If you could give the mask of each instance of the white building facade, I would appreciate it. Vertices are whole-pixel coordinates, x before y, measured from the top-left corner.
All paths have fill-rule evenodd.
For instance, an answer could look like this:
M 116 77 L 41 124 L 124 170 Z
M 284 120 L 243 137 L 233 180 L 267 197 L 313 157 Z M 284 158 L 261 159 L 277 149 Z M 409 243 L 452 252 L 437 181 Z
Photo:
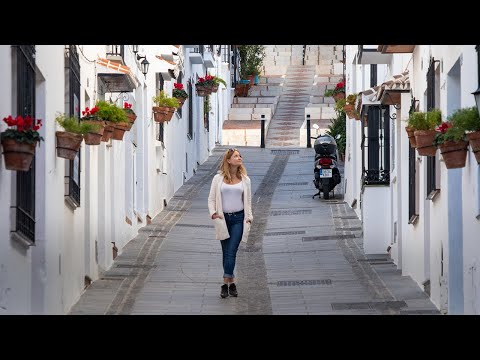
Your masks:
M 361 120 L 347 119 L 347 147 L 345 169 L 346 187 L 345 200 L 363 220 L 364 246 L 366 254 L 389 253 L 402 274 L 410 276 L 429 293 L 432 301 L 442 312 L 450 314 L 480 314 L 480 273 L 478 269 L 480 257 L 480 168 L 472 151 L 468 149 L 466 167 L 448 170 L 438 149 L 435 156 L 421 156 L 410 145 L 405 128 L 410 111 L 427 111 L 435 108 L 441 110 L 443 122 L 457 109 L 475 106 L 473 93 L 478 87 L 478 55 L 475 45 L 348 45 L 346 57 L 346 94 L 358 93 L 357 108 L 361 113 Z
M 45 140 L 36 149 L 32 168 L 28 172 L 7 170 L 2 156 L 0 160 L 0 300 L 0 314 L 65 314 L 78 299 L 87 285 L 112 266 L 114 256 L 122 252 L 123 247 L 166 206 L 178 188 L 193 175 L 198 165 L 205 161 L 221 137 L 222 124 L 232 101 L 230 86 L 230 46 L 176 45 L 61 45 L 19 46 L 1 45 L 0 50 L 0 71 L 3 80 L 0 88 L 1 118 L 28 114 L 44 121 L 39 131 Z M 107 100 L 122 108 L 124 102 L 130 103 L 138 118 L 122 140 L 109 140 L 96 146 L 82 144 L 75 161 L 57 157 L 55 132 L 63 129 L 53 120 L 60 113 L 81 117 L 81 111 L 87 107 L 92 108 L 98 100 Z M 190 97 L 168 123 L 155 123 L 152 111 L 152 99 L 162 88 L 171 97 L 174 82 L 182 82 Z M 227 90 L 222 84 L 218 92 L 211 95 L 209 117 L 204 117 L 204 98 L 196 95 L 195 81 L 208 72 L 227 81 Z M 141 66 L 144 59 L 149 62 L 148 70 Z M 8 128 L 2 120 L 0 132 Z

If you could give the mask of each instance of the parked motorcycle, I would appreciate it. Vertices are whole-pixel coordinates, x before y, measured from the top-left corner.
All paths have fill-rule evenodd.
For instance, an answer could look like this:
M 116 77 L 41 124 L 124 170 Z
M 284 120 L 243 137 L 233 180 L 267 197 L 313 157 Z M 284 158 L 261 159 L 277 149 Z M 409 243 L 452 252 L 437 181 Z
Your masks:
M 334 198 L 334 187 L 341 182 L 341 176 L 337 164 L 339 155 L 337 145 L 335 139 L 331 136 L 326 134 L 322 135 L 321 134 L 317 137 L 311 137 L 315 139 L 314 146 L 315 153 L 314 170 L 314 186 L 318 189 L 318 193 L 314 194 L 312 198 L 316 196 L 320 197 L 320 193 L 323 192 L 323 199 L 330 199 L 330 193 L 332 190 Z

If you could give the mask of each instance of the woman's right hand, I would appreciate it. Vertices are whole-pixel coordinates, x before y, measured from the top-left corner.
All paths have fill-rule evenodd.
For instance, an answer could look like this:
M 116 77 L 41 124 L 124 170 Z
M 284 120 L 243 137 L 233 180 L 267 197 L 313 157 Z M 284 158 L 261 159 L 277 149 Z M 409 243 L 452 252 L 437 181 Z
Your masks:
M 214 213 L 211 217 L 213 220 L 219 218 L 221 218 L 221 216 L 220 216 L 216 213 Z

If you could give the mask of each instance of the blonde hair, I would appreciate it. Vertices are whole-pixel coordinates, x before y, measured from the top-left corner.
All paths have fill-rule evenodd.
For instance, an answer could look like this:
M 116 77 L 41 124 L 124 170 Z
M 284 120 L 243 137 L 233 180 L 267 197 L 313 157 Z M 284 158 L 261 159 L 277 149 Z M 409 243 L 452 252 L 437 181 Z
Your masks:
M 232 157 L 235 151 L 237 151 L 240 155 L 240 152 L 236 149 L 228 149 L 225 153 L 223 157 L 222 163 L 221 163 L 219 172 L 229 184 L 233 181 L 232 180 L 230 172 L 230 164 L 226 161 L 228 160 Z M 237 170 L 237 174 L 236 174 L 239 179 L 242 179 L 242 175 L 247 177 L 247 171 L 245 167 L 242 164 L 238 166 Z

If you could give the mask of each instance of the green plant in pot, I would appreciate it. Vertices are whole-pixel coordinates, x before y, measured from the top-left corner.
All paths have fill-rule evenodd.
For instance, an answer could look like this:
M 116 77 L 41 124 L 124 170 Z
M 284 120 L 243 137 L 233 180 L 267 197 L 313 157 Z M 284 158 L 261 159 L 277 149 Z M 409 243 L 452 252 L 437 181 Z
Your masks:
M 68 117 L 65 115 L 60 115 L 55 118 L 55 121 L 66 131 L 56 131 L 56 144 L 57 156 L 70 160 L 74 160 L 83 140 L 83 135 L 87 134 L 91 131 L 98 131 L 100 125 L 96 125 L 84 122 L 80 122 L 78 118 L 74 117 Z
M 265 55 L 265 45 L 240 45 L 238 49 L 239 49 L 240 61 L 240 73 L 241 79 L 249 79 L 251 84 L 253 84 L 255 76 L 260 75 L 262 68 Z
M 164 90 L 161 90 L 159 94 L 151 99 L 157 105 L 151 108 L 154 114 L 154 121 L 159 122 L 170 121 L 172 118 L 175 111 L 179 106 L 179 102 L 177 98 L 167 96 Z
M 184 89 L 184 87 L 182 83 L 174 83 L 174 88 L 172 91 L 172 97 L 176 98 L 179 102 L 179 104 L 178 108 L 181 108 L 188 97 L 188 95 Z
M 441 119 L 442 115 L 440 109 L 433 109 L 421 116 L 414 118 L 414 122 L 413 126 L 415 130 L 414 133 L 416 146 L 418 154 L 422 156 L 435 156 L 436 152 L 436 146 L 434 145 L 434 141 L 436 134 L 435 128 L 442 123 Z
M 107 125 L 105 129 L 104 128 L 104 136 L 102 137 L 102 141 L 109 141 L 105 137 L 110 137 L 115 140 L 122 140 L 125 132 L 131 129 L 131 125 L 125 111 L 121 108 L 112 103 L 107 102 L 103 100 L 99 100 L 96 105 L 99 109 L 96 114 L 97 116 L 105 121 Z M 108 135 L 105 135 L 106 131 Z
M 480 164 L 480 116 L 477 107 L 470 107 L 466 108 L 458 109 L 449 117 L 454 119 L 456 125 L 466 133 L 466 138 L 469 142 L 470 147 L 475 156 L 477 163 Z
M 466 160 L 468 142 L 465 139 L 465 132 L 456 122 L 454 117 L 449 117 L 449 121 L 443 123 L 437 127 L 434 141 L 434 145 L 440 149 L 445 165 L 447 169 L 457 168 L 461 168 L 465 166 Z

